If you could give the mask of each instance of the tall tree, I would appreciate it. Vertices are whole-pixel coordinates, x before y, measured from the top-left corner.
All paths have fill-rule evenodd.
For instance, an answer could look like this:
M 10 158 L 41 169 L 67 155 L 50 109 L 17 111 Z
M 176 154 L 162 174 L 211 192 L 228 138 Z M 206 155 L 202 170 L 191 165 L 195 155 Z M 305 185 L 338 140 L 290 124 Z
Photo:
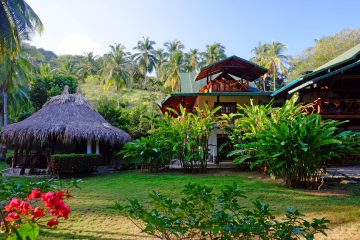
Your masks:
M 169 60 L 170 61 L 163 65 L 163 76 L 165 84 L 165 87 L 170 87 L 172 92 L 176 91 L 180 89 L 180 74 L 182 70 L 183 64 L 183 53 L 179 51 L 172 53 Z
M 8 57 L 12 58 L 17 55 L 20 51 L 20 44 L 22 40 L 29 39 L 30 35 L 35 32 L 41 33 L 43 29 L 43 26 L 41 21 L 37 15 L 29 5 L 23 0 L 1 0 L 0 3 L 0 56 L 8 55 Z
M 263 44 L 259 43 L 258 46 L 253 49 L 254 54 L 255 52 L 255 57 L 252 58 L 253 61 L 269 70 L 263 77 L 264 83 L 264 91 L 265 89 L 265 82 L 266 78 L 271 77 L 273 80 L 273 91 L 276 91 L 276 79 L 279 79 L 280 74 L 285 75 L 288 73 L 288 68 L 287 68 L 289 57 L 284 54 L 288 47 L 284 44 L 279 42 L 274 41 L 270 44 Z
M 200 53 L 198 49 L 191 49 L 186 55 L 186 69 L 187 71 L 192 72 L 198 70 L 200 65 Z
M 207 45 L 206 46 L 206 50 L 203 54 L 204 59 L 206 64 L 211 64 L 223 59 L 226 58 L 225 49 L 225 47 L 219 43 L 213 43 L 215 44 Z
M 174 53 L 176 53 L 180 51 L 184 51 L 182 50 L 186 47 L 184 45 L 181 41 L 174 39 L 176 40 L 165 42 L 164 45 L 165 46 L 167 50 L 170 55 Z
M 76 74 L 79 78 L 80 79 L 84 81 L 89 75 L 95 75 L 98 71 L 97 56 L 92 52 L 86 52 L 81 62 L 80 63 Z
M 162 68 L 163 64 L 167 62 L 168 58 L 168 54 L 166 53 L 164 49 L 163 49 L 160 48 L 155 51 L 155 57 L 157 60 L 155 68 L 156 72 L 157 79 L 160 80 L 162 79 Z
M 106 62 L 105 66 L 103 70 L 104 74 L 106 74 L 105 85 L 105 90 L 109 90 L 111 86 L 115 86 L 117 97 L 117 107 L 120 108 L 120 94 L 122 89 L 130 86 L 131 77 L 128 69 L 129 59 L 130 53 L 125 51 L 125 46 L 119 43 L 110 46 L 111 51 L 106 57 Z
M 8 103 L 9 97 L 9 93 L 17 93 L 15 92 L 24 93 L 19 90 L 23 90 L 22 86 L 27 85 L 27 83 L 30 79 L 34 71 L 33 67 L 30 62 L 26 59 L 20 56 L 15 58 L 5 57 L 0 67 L 0 75 L 2 80 L 0 84 L 0 89 L 2 90 L 3 100 L 3 110 L 4 118 L 3 116 L 4 126 L 8 125 L 9 113 L 9 108 Z M 19 95 L 19 100 L 21 97 Z
M 155 41 L 150 40 L 149 37 L 143 37 L 143 39 L 137 42 L 137 47 L 136 45 L 133 49 L 138 51 L 133 56 L 134 61 L 139 65 L 141 72 L 144 75 L 145 81 L 144 85 L 145 83 L 146 85 L 148 81 L 147 77 L 147 73 L 151 73 L 154 69 L 157 61 L 156 57 L 155 48 L 154 50 Z
M 333 35 L 325 37 L 320 39 L 316 39 L 313 46 L 303 51 L 300 55 L 296 56 L 291 59 L 291 64 L 290 73 L 288 79 L 293 80 L 299 77 L 305 73 L 303 72 L 311 71 L 315 69 L 360 43 L 360 28 L 351 30 L 349 29 L 345 29 Z
M 6 126 L 8 122 L 8 92 L 12 87 L 18 85 L 11 81 L 17 80 L 17 72 L 18 65 L 21 65 L 20 54 L 21 41 L 24 40 L 30 39 L 31 34 L 37 32 L 41 33 L 43 30 L 43 26 L 41 21 L 37 15 L 27 3 L 23 0 L 1 0 L 0 3 L 0 66 L 2 72 L 1 85 L 1 89 L 3 97 L 4 115 L 4 126 Z
M 261 66 L 265 66 L 267 63 L 267 58 L 268 44 L 263 44 L 260 42 L 259 42 L 257 47 L 252 48 L 252 52 L 256 55 L 249 60 L 253 62 L 256 63 Z M 267 75 L 265 77 L 264 75 L 262 79 L 263 91 L 266 91 L 266 81 Z
M 279 42 L 273 41 L 272 43 L 268 45 L 268 51 L 267 62 L 265 65 L 265 67 L 270 70 L 263 76 L 265 77 L 268 75 L 272 77 L 273 81 L 273 91 L 276 91 L 276 80 L 279 76 L 280 73 L 284 74 L 285 76 L 288 72 L 288 68 L 287 70 L 286 64 L 288 64 L 289 57 L 283 54 L 288 49 L 286 45 Z

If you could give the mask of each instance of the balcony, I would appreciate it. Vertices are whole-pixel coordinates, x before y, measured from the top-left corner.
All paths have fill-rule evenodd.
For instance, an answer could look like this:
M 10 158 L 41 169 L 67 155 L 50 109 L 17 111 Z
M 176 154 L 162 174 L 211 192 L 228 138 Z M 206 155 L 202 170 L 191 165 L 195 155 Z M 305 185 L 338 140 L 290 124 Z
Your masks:
M 317 113 L 321 114 L 325 118 L 349 119 L 360 118 L 360 99 L 322 99 L 318 98 L 317 100 L 304 106 L 304 108 L 307 114 Z

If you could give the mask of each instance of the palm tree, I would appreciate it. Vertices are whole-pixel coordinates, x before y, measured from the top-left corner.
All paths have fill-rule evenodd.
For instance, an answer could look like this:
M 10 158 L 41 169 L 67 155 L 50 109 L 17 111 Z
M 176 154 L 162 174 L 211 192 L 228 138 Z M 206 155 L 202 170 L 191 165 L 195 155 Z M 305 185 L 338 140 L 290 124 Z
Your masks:
M 2 63 L 0 66 L 0 75 L 2 80 L 0 84 L 0 88 L 2 92 L 3 98 L 3 102 L 4 126 L 8 125 L 9 113 L 9 108 L 8 103 L 9 97 L 9 93 L 17 92 L 21 90 L 26 81 L 30 80 L 34 69 L 31 63 L 26 59 L 20 56 L 16 58 L 5 57 Z
M 273 90 L 276 91 L 276 79 L 279 77 L 280 73 L 285 75 L 289 72 L 286 66 L 288 63 L 289 57 L 283 54 L 287 49 L 286 45 L 279 42 L 274 41 L 270 44 L 263 44 L 259 43 L 258 46 L 253 49 L 255 56 L 251 60 L 260 65 L 270 70 L 263 76 L 263 86 L 265 92 L 265 79 L 270 76 L 273 78 Z
M 117 97 L 117 107 L 120 108 L 120 95 L 121 89 L 125 88 L 130 86 L 130 79 L 131 81 L 129 70 L 128 71 L 129 57 L 130 53 L 126 52 L 123 45 L 118 43 L 114 45 L 110 45 L 110 49 L 111 49 L 110 53 L 106 56 L 105 65 L 103 72 L 107 75 L 105 81 L 105 90 L 109 90 L 111 86 L 115 86 Z
M 198 70 L 200 64 L 199 59 L 199 57 L 200 53 L 198 49 L 191 49 L 188 54 L 186 54 L 187 67 L 186 67 L 189 72 L 192 72 Z
M 155 46 L 155 41 L 150 40 L 149 37 L 143 37 L 143 39 L 137 42 L 137 46 L 132 49 L 139 51 L 133 55 L 133 58 L 135 62 L 139 65 L 141 72 L 144 76 L 145 80 L 144 84 L 147 84 L 148 80 L 146 74 L 151 72 L 154 70 L 157 60 L 155 55 L 154 44 Z
M 85 52 L 84 55 L 83 60 L 81 61 L 76 75 L 81 79 L 84 80 L 90 75 L 95 75 L 98 71 L 97 56 L 92 52 Z
M 171 54 L 176 53 L 183 50 L 185 48 L 184 44 L 180 41 L 175 39 L 176 40 L 165 42 L 164 45 L 167 49 L 168 53 L 171 55 Z
M 169 61 L 163 65 L 163 78 L 165 83 L 165 87 L 171 87 L 171 91 L 173 92 L 179 89 L 180 79 L 180 75 L 183 65 L 183 56 L 184 56 L 182 52 L 178 51 L 171 54 Z
M 215 44 L 207 45 L 206 46 L 206 50 L 203 54 L 204 59 L 206 64 L 211 64 L 223 59 L 226 58 L 225 51 L 225 47 L 219 43 L 213 43 Z
M 7 55 L 11 58 L 15 57 L 20 51 L 20 46 L 21 40 L 25 40 L 29 39 L 30 35 L 35 32 L 41 33 L 43 29 L 43 26 L 41 21 L 37 15 L 29 5 L 23 0 L 0 0 L 0 56 Z
M 162 79 L 162 68 L 163 64 L 167 62 L 168 58 L 168 54 L 166 53 L 164 49 L 163 49 L 160 48 L 155 51 L 155 57 L 157 60 L 155 68 L 156 72 L 157 79 L 160 80 Z
M 287 64 L 289 59 L 290 58 L 282 53 L 288 49 L 286 45 L 279 42 L 277 42 L 273 41 L 269 46 L 268 53 L 268 61 L 265 67 L 269 69 L 269 70 L 268 74 L 267 72 L 264 77 L 266 77 L 266 75 L 271 75 L 273 78 L 273 90 L 276 91 L 276 80 L 279 76 L 280 70 L 285 76 L 288 72 L 288 70 L 285 64 Z
M 268 44 L 263 44 L 260 42 L 259 42 L 257 47 L 253 47 L 252 51 L 255 55 L 254 57 L 249 60 L 253 62 L 256 63 L 261 66 L 265 66 L 267 64 L 268 54 Z M 262 84 L 263 82 L 263 90 L 266 91 L 266 76 L 264 74 Z

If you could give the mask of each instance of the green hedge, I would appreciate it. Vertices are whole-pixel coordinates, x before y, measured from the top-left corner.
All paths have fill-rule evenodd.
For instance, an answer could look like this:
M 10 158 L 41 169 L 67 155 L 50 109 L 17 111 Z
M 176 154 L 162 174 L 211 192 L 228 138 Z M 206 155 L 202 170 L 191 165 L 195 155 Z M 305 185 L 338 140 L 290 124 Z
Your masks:
M 52 172 L 57 175 L 62 176 L 67 176 L 71 175 L 71 176 L 79 174 L 86 174 L 94 172 L 101 163 L 103 157 L 99 154 L 56 154 L 51 156 L 51 162 Z

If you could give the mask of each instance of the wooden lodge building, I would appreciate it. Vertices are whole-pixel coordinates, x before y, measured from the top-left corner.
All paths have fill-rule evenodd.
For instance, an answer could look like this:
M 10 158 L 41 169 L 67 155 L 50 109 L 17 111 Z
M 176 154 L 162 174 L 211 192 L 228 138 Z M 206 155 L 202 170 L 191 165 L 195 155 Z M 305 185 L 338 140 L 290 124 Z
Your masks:
M 218 114 L 228 114 L 237 112 L 237 104 L 249 104 L 252 98 L 254 104 L 264 104 L 270 101 L 271 92 L 264 92 L 259 90 L 254 82 L 257 79 L 261 78 L 268 70 L 256 64 L 235 56 L 233 56 L 202 68 L 198 74 L 194 73 L 183 73 L 181 77 L 181 92 L 171 94 L 162 101 L 159 105 L 163 113 L 167 112 L 167 108 L 171 108 L 178 111 L 181 105 L 190 111 L 197 107 L 203 108 L 206 103 L 211 108 L 222 106 Z M 215 162 L 219 161 L 226 160 L 226 156 L 218 156 L 218 146 L 221 146 L 227 139 L 220 129 L 215 128 L 210 135 L 209 142 L 211 161 Z
M 265 104 L 274 99 L 277 104 L 281 104 L 293 94 L 298 92 L 306 110 L 309 114 L 314 113 L 320 113 L 325 119 L 346 120 L 350 120 L 344 128 L 360 131 L 360 44 L 358 45 L 309 73 L 295 80 L 289 84 L 275 92 L 264 92 L 258 89 L 254 83 L 255 80 L 261 78 L 267 71 L 267 69 L 241 58 L 233 56 L 202 68 L 198 74 L 194 73 L 184 73 L 181 77 L 181 92 L 171 94 L 167 97 L 159 104 L 163 114 L 169 107 L 178 111 L 181 105 L 190 111 L 197 107 L 201 108 L 206 104 L 211 108 L 221 106 L 220 114 L 227 114 L 237 112 L 236 104 L 249 104 L 252 98 L 254 104 Z M 211 157 L 210 161 L 216 160 L 223 161 L 227 159 L 223 156 L 218 156 L 218 147 L 227 139 L 220 129 L 214 129 L 210 137 L 209 142 Z
M 350 121 L 345 127 L 350 130 L 360 130 L 360 43 L 354 47 L 330 61 L 319 67 L 307 74 L 299 78 L 282 88 L 271 94 L 271 97 L 279 100 L 288 98 L 297 91 L 300 97 L 301 102 L 305 104 L 306 110 L 309 114 L 314 113 L 320 113 L 325 119 L 346 120 Z

